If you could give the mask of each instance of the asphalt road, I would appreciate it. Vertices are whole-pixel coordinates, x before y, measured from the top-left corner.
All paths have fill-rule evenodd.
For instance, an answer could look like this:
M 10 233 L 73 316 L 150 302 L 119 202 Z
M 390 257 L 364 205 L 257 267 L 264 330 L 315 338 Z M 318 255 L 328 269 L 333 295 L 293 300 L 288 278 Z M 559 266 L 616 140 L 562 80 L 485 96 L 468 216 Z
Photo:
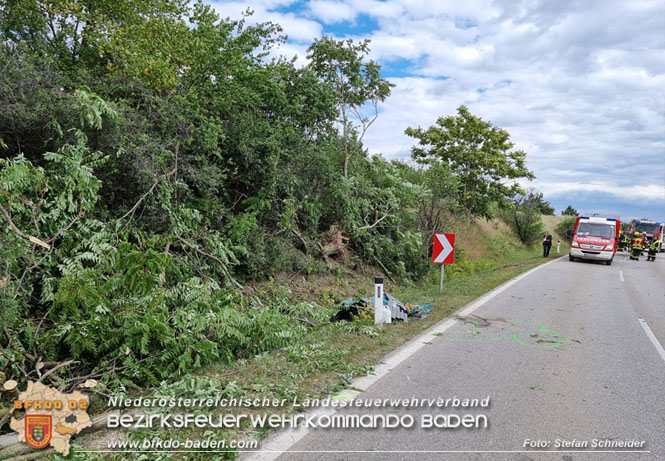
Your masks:
M 441 333 L 429 335 L 428 343 L 356 397 L 360 399 L 386 398 L 449 399 L 491 399 L 488 407 L 387 406 L 338 410 L 334 415 L 367 414 L 413 416 L 414 428 L 313 429 L 278 459 L 283 460 L 334 460 L 545 459 L 665 459 L 665 356 L 658 344 L 665 345 L 665 255 L 660 253 L 657 262 L 629 261 L 626 254 L 619 253 L 611 266 L 590 262 L 570 262 L 563 257 L 523 278 Z M 452 415 L 471 415 L 480 421 L 480 428 L 420 428 L 423 415 Z M 595 441 L 637 441 L 636 448 L 592 447 Z M 487 416 L 486 429 L 478 415 Z M 571 447 L 555 446 L 569 440 Z M 588 445 L 575 447 L 574 441 Z

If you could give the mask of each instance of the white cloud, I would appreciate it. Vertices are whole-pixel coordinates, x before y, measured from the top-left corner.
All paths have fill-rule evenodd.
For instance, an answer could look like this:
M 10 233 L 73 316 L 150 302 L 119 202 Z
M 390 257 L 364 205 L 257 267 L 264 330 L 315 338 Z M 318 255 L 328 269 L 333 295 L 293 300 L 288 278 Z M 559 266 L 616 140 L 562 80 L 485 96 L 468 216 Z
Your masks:
M 608 193 L 620 197 L 628 196 L 640 200 L 654 200 L 665 199 L 665 186 L 658 184 L 648 184 L 625 187 L 614 186 L 609 184 L 599 183 L 573 182 L 541 182 L 538 189 L 543 192 L 545 196 L 556 196 L 567 191 L 585 191 L 595 193 Z
M 273 11 L 274 8 L 291 4 L 293 1 L 264 0 L 264 1 L 241 2 L 235 1 L 231 2 L 221 1 L 210 2 L 220 16 L 224 17 L 239 18 L 249 8 L 254 12 L 247 20 L 247 24 L 254 24 L 266 22 L 272 22 L 278 24 L 282 27 L 285 34 L 292 40 L 309 44 L 315 38 L 322 36 L 323 27 L 320 23 L 297 15 L 291 12 L 283 13 L 277 11 Z
M 391 157 L 407 158 L 414 141 L 402 133 L 407 126 L 431 126 L 439 116 L 452 115 L 460 104 L 467 104 L 471 112 L 509 131 L 517 148 L 527 151 L 527 164 L 538 177 L 530 186 L 541 189 L 546 195 L 568 190 L 583 193 L 601 192 L 620 196 L 627 200 L 660 200 L 659 213 L 665 214 L 665 157 L 665 2 L 658 0 L 555 1 L 549 0 L 478 0 L 462 2 L 455 0 L 315 0 L 299 4 L 301 13 L 280 13 L 273 10 L 290 2 L 263 0 L 249 2 L 259 16 L 282 24 L 286 32 L 295 39 L 284 49 L 290 53 L 306 48 L 308 40 L 321 35 L 329 23 L 350 28 L 348 36 L 372 39 L 372 57 L 385 65 L 397 59 L 410 61 L 406 70 L 412 75 L 390 78 L 396 85 L 391 96 L 381 107 L 381 114 L 364 139 L 369 150 Z M 352 26 L 362 14 L 374 19 L 379 29 L 363 33 Z M 236 10 L 244 10 L 236 1 Z
M 314 17 L 320 19 L 325 23 L 334 23 L 342 21 L 350 21 L 354 19 L 357 13 L 346 3 L 339 1 L 317 0 L 309 2 L 309 8 Z

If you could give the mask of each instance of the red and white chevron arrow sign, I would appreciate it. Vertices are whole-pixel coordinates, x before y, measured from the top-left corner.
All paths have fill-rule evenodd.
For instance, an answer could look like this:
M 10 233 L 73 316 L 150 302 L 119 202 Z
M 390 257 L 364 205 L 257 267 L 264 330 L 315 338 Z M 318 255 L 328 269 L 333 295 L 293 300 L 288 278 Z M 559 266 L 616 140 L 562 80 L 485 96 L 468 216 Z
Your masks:
M 444 264 L 452 264 L 454 261 L 454 256 L 455 234 L 435 233 L 434 238 L 432 261 L 433 263 Z

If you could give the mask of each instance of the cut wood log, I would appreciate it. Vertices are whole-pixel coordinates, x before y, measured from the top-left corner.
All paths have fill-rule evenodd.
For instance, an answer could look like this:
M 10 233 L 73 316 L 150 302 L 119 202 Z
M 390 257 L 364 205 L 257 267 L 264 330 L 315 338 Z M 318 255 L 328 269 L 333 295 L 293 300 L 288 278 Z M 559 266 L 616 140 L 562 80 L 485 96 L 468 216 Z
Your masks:
M 10 400 L 14 400 L 19 396 L 18 387 L 18 381 L 11 379 L 4 382 L 2 386 L 2 392 L 5 399 Z
M 83 389 L 90 389 L 88 390 L 95 388 L 98 384 L 96 380 L 92 379 L 87 379 L 86 381 L 78 385 L 77 387 Z

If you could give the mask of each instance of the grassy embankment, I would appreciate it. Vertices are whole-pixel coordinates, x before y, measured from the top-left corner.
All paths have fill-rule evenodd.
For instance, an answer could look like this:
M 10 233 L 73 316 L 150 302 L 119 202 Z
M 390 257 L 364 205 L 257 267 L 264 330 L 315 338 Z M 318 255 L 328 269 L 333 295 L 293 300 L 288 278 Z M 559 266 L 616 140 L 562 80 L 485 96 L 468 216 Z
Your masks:
M 554 246 L 549 259 L 543 259 L 540 244 L 530 249 L 518 243 L 503 223 L 478 220 L 468 226 L 460 222 L 448 230 L 457 234 L 456 263 L 447 267 L 443 295 L 438 292 L 439 271 L 437 265 L 421 283 L 395 286 L 387 280 L 386 290 L 406 303 L 433 303 L 432 313 L 426 320 L 413 320 L 407 323 L 398 322 L 379 328 L 374 327 L 371 319 L 348 323 L 318 324 L 300 339 L 283 349 L 239 360 L 230 365 L 220 365 L 201 370 L 197 375 L 164 387 L 159 393 L 192 397 L 219 397 L 287 399 L 324 397 L 349 385 L 355 377 L 368 373 L 381 358 L 424 330 L 452 314 L 458 309 L 520 273 L 556 257 L 556 241 L 560 236 L 554 235 Z M 360 274 L 345 270 L 334 275 L 302 277 L 286 277 L 254 287 L 254 292 L 264 296 L 284 296 L 295 302 L 302 300 L 316 300 L 330 314 L 335 312 L 337 302 L 353 295 L 371 296 L 373 289 L 373 273 Z M 229 440 L 262 437 L 268 430 L 247 427 L 239 431 L 229 430 L 220 431 L 180 430 L 162 434 L 158 437 L 195 438 L 220 437 Z M 223 410 L 237 413 L 290 413 L 296 410 L 288 406 L 250 409 L 244 408 Z M 100 434 L 79 439 L 84 446 L 99 446 Z M 130 438 L 156 437 L 155 431 L 134 431 Z M 553 231 L 559 217 L 544 217 L 546 229 Z M 233 458 L 235 453 L 215 454 L 218 459 Z M 567 254 L 568 247 L 561 237 L 561 255 Z M 211 459 L 211 454 L 201 453 L 199 459 Z M 103 459 L 122 459 L 113 455 L 104 454 Z M 101 435 L 102 440 L 118 434 Z M 189 460 L 196 454 L 187 454 Z

